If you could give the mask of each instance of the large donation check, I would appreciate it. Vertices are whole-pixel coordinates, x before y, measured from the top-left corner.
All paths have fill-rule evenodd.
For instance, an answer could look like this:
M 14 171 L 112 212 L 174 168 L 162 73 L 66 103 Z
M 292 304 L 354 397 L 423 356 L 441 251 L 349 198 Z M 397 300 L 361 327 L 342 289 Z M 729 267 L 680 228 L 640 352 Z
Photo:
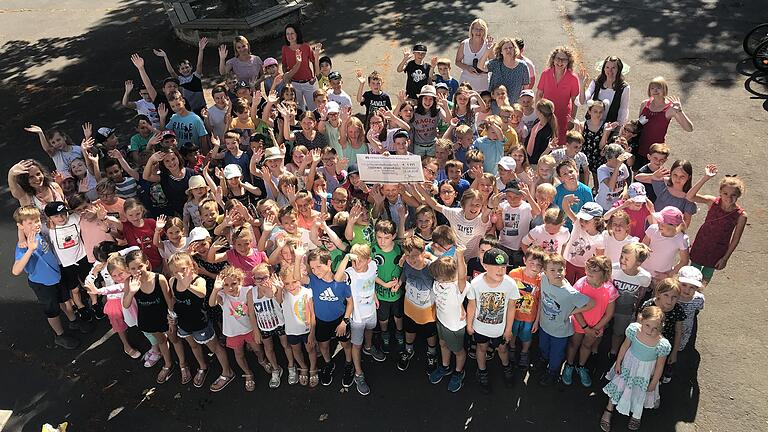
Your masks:
M 366 183 L 413 183 L 425 181 L 420 157 L 416 155 L 389 155 L 357 154 L 357 162 L 361 180 Z

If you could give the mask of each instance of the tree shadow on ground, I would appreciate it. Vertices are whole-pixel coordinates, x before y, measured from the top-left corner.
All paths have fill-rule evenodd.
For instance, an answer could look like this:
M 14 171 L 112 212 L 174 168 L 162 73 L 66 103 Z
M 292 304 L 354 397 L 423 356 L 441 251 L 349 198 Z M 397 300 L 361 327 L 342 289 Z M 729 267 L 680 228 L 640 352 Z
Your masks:
M 672 2 L 665 0 L 652 0 L 641 2 L 625 0 L 582 0 L 577 2 L 570 13 L 570 18 L 576 22 L 595 26 L 592 36 L 620 38 L 625 37 L 624 31 L 631 30 L 639 32 L 642 38 L 629 43 L 642 46 L 641 51 L 647 61 L 669 63 L 680 69 L 679 80 L 683 83 L 698 82 L 717 87 L 729 88 L 740 84 L 735 78 L 735 65 L 745 57 L 741 47 L 743 36 L 765 16 L 765 3 L 757 1 L 735 0 L 684 0 Z

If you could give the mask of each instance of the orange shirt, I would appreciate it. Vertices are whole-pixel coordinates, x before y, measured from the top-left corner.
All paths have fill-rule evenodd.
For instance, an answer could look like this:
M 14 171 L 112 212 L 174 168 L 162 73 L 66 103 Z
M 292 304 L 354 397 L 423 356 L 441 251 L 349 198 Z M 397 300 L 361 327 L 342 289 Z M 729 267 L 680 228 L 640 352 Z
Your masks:
M 118 219 L 123 223 L 127 222 L 124 210 L 124 199 L 120 198 L 116 198 L 115 203 L 111 204 L 107 204 L 101 200 L 97 200 L 94 204 L 102 205 L 106 210 L 109 216 L 112 216 Z
M 517 301 L 517 308 L 515 316 L 515 321 L 533 322 L 537 316 L 538 310 L 538 306 L 540 299 L 540 285 L 541 279 L 540 274 L 533 278 L 528 277 L 524 272 L 524 267 L 520 267 L 509 272 L 509 276 L 517 282 L 519 291 L 521 297 Z

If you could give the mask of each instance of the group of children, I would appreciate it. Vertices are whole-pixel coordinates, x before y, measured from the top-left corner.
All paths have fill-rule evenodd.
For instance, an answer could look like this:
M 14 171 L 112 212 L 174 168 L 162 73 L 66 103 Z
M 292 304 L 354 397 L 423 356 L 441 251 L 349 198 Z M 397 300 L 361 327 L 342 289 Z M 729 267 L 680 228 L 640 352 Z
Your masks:
M 450 60 L 436 58 L 425 65 L 426 47 L 420 44 L 407 51 L 397 71 L 408 75 L 394 111 L 379 74 L 358 72 L 357 102 L 366 109 L 360 119 L 351 113 L 352 99 L 343 91 L 341 78 L 317 45 L 305 47 L 297 26 L 287 26 L 282 72 L 275 59 L 254 57 L 245 38 L 235 39 L 236 58 L 225 62 L 227 47 L 219 50 L 225 82 L 212 90 L 214 105 L 206 108 L 201 93 L 203 39 L 195 72 L 185 60 L 178 65 L 179 76 L 165 79 L 161 94 L 154 89 L 139 55 L 131 57 L 144 83 L 141 101 L 127 103 L 132 84 L 127 83 L 124 104 L 140 111 L 130 147 L 122 148 L 112 128 L 83 127 L 85 138 L 79 147 L 63 132 L 31 127 L 56 166 L 56 176 L 35 160 L 23 160 L 9 171 L 9 186 L 21 205 L 14 214 L 18 233 L 13 274 L 26 274 L 61 348 L 76 349 L 80 343 L 68 330 L 92 331 L 95 321 L 107 317 L 126 355 L 150 367 L 163 360 L 155 381 L 165 383 L 178 373 L 181 383 L 221 391 L 241 373 L 246 391 L 255 391 L 257 379 L 248 357 L 252 351 L 274 390 L 287 372 L 288 385 L 330 386 L 336 374 L 331 345 L 338 342 L 345 358 L 340 382 L 366 396 L 371 390 L 364 373 L 365 355 L 379 363 L 394 355 L 396 369 L 406 371 L 423 341 L 428 379 L 457 393 L 464 384 L 468 356 L 476 362 L 476 379 L 482 392 L 491 392 L 490 361 L 498 355 L 505 385 L 513 386 L 518 372 L 537 372 L 540 385 L 593 385 L 589 366 L 605 335 L 611 367 L 606 375 L 608 402 L 599 425 L 609 431 L 614 410 L 630 416 L 630 430 L 639 428 L 642 410 L 659 406 L 659 385 L 671 381 L 679 354 L 689 346 L 697 313 L 704 308 L 703 288 L 734 252 L 746 224 L 746 213 L 737 203 L 745 188 L 739 177 L 723 177 L 717 197 L 698 193 L 718 171 L 712 164 L 694 185 L 691 163 L 681 159 L 665 169 L 670 147 L 655 142 L 644 155 L 630 152 L 641 122 L 595 126 L 606 107 L 602 100 L 589 104 L 587 123 L 573 122 L 562 146 L 557 143 L 553 103 L 524 88 L 511 105 L 504 85 L 480 93 L 450 77 Z M 354 157 L 367 153 L 421 155 L 425 182 L 402 185 L 364 183 Z M 688 234 L 697 203 L 709 205 L 707 216 L 691 246 Z M 208 383 L 209 362 L 204 347 L 213 353 L 221 372 Z M 326 86 L 299 100 L 296 93 L 315 81 Z M 291 79 L 305 66 L 314 69 L 309 80 Z M 551 135 L 546 148 L 533 157 L 541 135 Z M 156 50 L 170 73 L 175 71 L 164 51 Z M 140 330 L 147 342 L 137 341 L 130 327 Z M 636 171 L 631 162 L 636 159 L 649 160 Z M 187 344 L 198 366 L 187 361 Z M 238 368 L 232 367 L 228 350 L 232 350 Z M 506 37 L 501 46 L 520 44 Z

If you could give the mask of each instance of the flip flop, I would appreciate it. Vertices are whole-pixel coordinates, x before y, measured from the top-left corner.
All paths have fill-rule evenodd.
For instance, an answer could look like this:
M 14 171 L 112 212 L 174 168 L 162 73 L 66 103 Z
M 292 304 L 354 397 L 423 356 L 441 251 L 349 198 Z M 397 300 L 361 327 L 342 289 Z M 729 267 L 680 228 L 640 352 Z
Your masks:
M 208 368 L 204 369 L 198 369 L 193 379 L 193 384 L 196 388 L 200 388 L 203 386 L 209 370 Z
M 188 366 L 183 366 L 185 367 L 180 367 L 181 377 L 181 381 L 183 385 L 185 385 L 192 381 L 193 377 L 190 371 Z
M 222 390 L 234 379 L 234 375 L 229 377 L 221 375 L 210 385 L 210 391 L 214 392 L 218 392 Z

